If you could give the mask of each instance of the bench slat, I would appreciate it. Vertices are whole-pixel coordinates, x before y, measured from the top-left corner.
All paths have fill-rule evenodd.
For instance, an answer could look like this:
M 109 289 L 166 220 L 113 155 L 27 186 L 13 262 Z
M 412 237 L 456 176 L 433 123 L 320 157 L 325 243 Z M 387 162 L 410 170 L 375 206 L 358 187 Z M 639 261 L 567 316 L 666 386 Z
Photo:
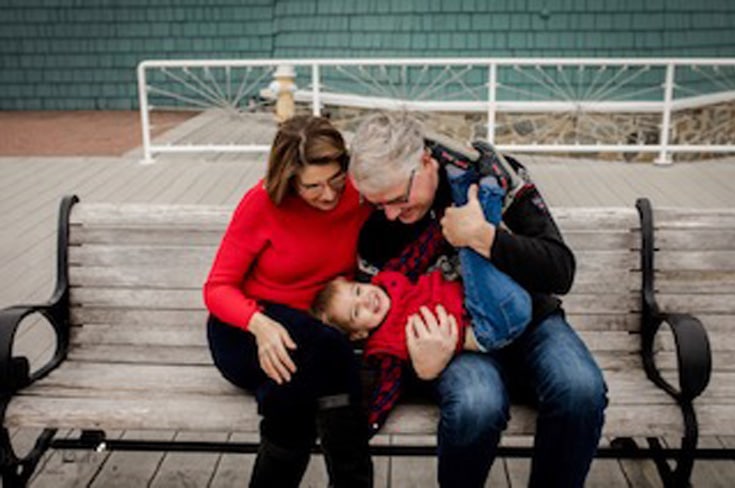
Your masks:
M 75 265 L 70 267 L 70 281 L 72 286 L 105 287 L 124 287 L 137 286 L 183 288 L 202 288 L 212 262 L 189 263 L 184 268 L 169 261 L 159 263 L 118 265 L 106 263 Z M 637 265 L 635 257 L 607 254 L 603 256 L 595 255 L 578 256 L 577 267 L 573 290 L 577 290 L 604 292 L 633 290 L 640 281 L 640 272 L 630 270 Z M 99 255 L 93 260 L 100 261 Z
M 26 393 L 50 397 L 87 397 L 124 398 L 145 394 L 165 396 L 169 394 L 240 395 L 241 391 L 223 379 L 217 370 L 209 365 L 155 364 L 104 362 L 83 362 L 69 361 Z M 667 394 L 651 385 L 641 369 L 607 369 L 604 374 L 612 397 L 620 404 L 638 405 L 643 404 L 664 404 L 668 402 Z M 716 403 L 735 399 L 735 374 L 716 371 L 712 377 L 713 388 L 707 390 L 706 398 Z
M 6 416 L 6 425 L 10 427 L 18 426 L 123 430 L 180 430 L 234 432 L 256 432 L 259 424 L 254 398 L 246 395 L 214 397 L 169 394 L 164 397 L 144 396 L 126 399 L 82 398 L 49 398 L 29 396 L 20 396 L 11 403 Z M 643 431 L 654 435 L 681 434 L 681 414 L 674 404 L 658 405 L 654 408 L 611 404 L 606 411 L 606 421 L 603 434 L 622 435 L 636 435 Z M 438 410 L 434 406 L 414 405 L 399 405 L 391 415 L 382 433 L 387 434 L 434 435 L 438 419 Z M 528 435 L 535 430 L 536 413 L 528 407 L 513 405 L 507 433 L 511 435 Z M 721 407 L 706 408 L 705 416 L 722 415 Z M 731 410 L 726 417 L 735 418 Z
M 142 364 L 167 364 L 200 365 L 212 366 L 212 357 L 207 347 L 199 346 L 142 345 L 120 344 L 111 345 L 102 344 L 85 344 L 76 346 L 70 350 L 68 357 L 70 361 L 104 362 Z
M 169 204 L 142 204 L 128 203 L 124 204 L 104 203 L 96 203 L 92 204 L 79 204 L 73 207 L 70 219 L 71 224 L 82 224 L 88 226 L 115 226 L 138 227 L 152 226 L 157 228 L 181 225 L 191 228 L 199 226 L 208 226 L 222 228 L 229 222 L 233 208 L 218 206 L 178 204 L 173 205 Z
M 212 228 L 188 227 L 179 227 L 160 229 L 154 227 L 146 228 L 127 226 L 105 227 L 93 227 L 76 225 L 70 228 L 70 245 L 93 244 L 144 245 L 181 245 L 204 246 L 202 245 L 216 246 L 220 242 L 225 226 Z
M 631 312 L 625 313 L 616 312 L 608 314 L 578 313 L 571 312 L 567 310 L 566 317 L 575 330 L 580 331 L 638 331 L 640 328 L 640 314 Z
M 655 235 L 656 246 L 662 249 L 673 250 L 707 251 L 718 250 L 731 250 L 733 241 L 735 243 L 735 229 L 723 228 L 712 229 L 699 229 L 694 232 L 688 230 L 663 228 L 656 230 Z
M 70 299 L 72 304 L 77 305 L 101 307 L 149 309 L 196 310 L 200 310 L 204 307 L 202 289 L 184 289 L 180 290 L 160 289 L 120 288 L 116 289 L 104 288 L 71 288 Z
M 735 271 L 725 270 L 677 270 L 657 270 L 655 273 L 655 284 L 657 289 L 666 293 L 726 293 L 735 294 Z
M 205 309 L 193 310 L 157 310 L 127 309 L 96 307 L 90 305 L 84 307 L 74 306 L 71 310 L 71 319 L 73 324 L 78 324 L 141 325 L 152 326 L 156 324 L 161 326 L 172 325 L 191 327 L 204 327 L 208 314 Z M 570 322 L 576 330 L 608 330 L 612 331 L 631 330 L 638 330 L 640 326 L 640 315 L 635 313 L 594 314 L 588 313 L 579 314 L 567 312 L 567 316 Z M 719 316 L 705 317 L 716 327 Z M 727 324 L 721 323 L 722 328 Z
M 638 271 L 632 271 L 625 269 L 609 269 L 602 273 L 595 270 L 585 270 L 584 268 L 577 270 L 571 291 L 567 296 L 578 294 L 599 294 L 603 295 L 613 293 L 638 293 L 636 287 L 636 283 L 640 283 L 642 274 Z M 562 295 L 562 299 L 566 298 Z
M 102 393 L 104 397 L 124 397 L 144 392 L 152 394 L 161 394 L 176 393 L 214 395 L 241 394 L 240 390 L 222 378 L 218 370 L 210 365 L 203 366 L 199 365 L 136 364 L 111 362 L 82 362 L 66 361 L 63 365 L 34 386 L 36 390 L 42 389 L 57 392 L 49 396 L 98 396 Z
M 69 247 L 69 265 L 100 266 L 146 266 L 144 265 L 167 267 L 209 266 L 212 262 L 216 251 L 216 246 L 125 246 L 103 245 L 86 245 Z
M 555 221 L 563 234 L 578 229 L 585 229 L 594 230 L 605 229 L 609 230 L 614 229 L 639 229 L 640 227 L 637 211 L 631 207 L 553 207 L 550 210 Z
M 141 395 L 133 398 L 51 398 L 39 396 L 25 395 L 15 398 L 8 409 L 6 417 L 6 426 L 14 426 L 117 430 L 150 430 L 240 432 L 257 432 L 260 419 L 257 414 L 254 397 L 244 394 L 220 396 L 208 396 L 173 394 L 162 396 Z
M 705 314 L 726 314 L 732 316 L 735 312 L 735 295 L 731 294 L 680 294 L 658 293 L 657 300 L 662 310 L 667 311 L 677 311 L 686 312 L 694 315 Z
M 71 307 L 71 323 L 76 325 L 87 324 L 120 324 L 124 326 L 133 325 L 144 325 L 149 327 L 160 326 L 176 326 L 196 328 L 204 328 L 209 313 L 203 308 L 191 310 L 167 310 L 155 309 L 151 310 L 139 309 L 126 309 L 95 307 L 90 304 L 83 307 L 75 306 Z
M 730 209 L 697 209 L 675 208 L 653 208 L 655 229 L 684 229 L 690 231 L 699 231 L 705 229 L 735 229 L 735 213 Z
M 168 288 L 188 288 L 201 290 L 206 278 L 211 264 L 200 263 L 184 267 L 178 266 L 169 267 L 155 266 L 120 266 L 114 267 L 92 266 L 74 266 L 70 268 L 69 276 L 71 287 L 123 287 Z
M 735 250 L 722 250 L 695 252 L 691 251 L 685 251 L 661 250 L 655 254 L 655 266 L 657 270 L 692 270 L 735 271 Z
M 195 325 L 179 324 L 158 324 L 154 322 L 105 324 L 89 324 L 72 328 L 72 344 L 101 344 L 112 345 L 125 344 L 142 346 L 148 344 L 154 345 L 191 346 L 206 346 L 206 332 L 205 321 Z M 584 330 L 577 328 L 577 332 L 592 351 L 610 351 L 637 352 L 640 347 L 640 339 L 638 335 L 629 333 L 624 330 Z M 673 348 L 673 342 L 662 343 L 662 347 Z M 577 326 L 573 320 L 572 325 Z
M 574 294 L 563 297 L 563 304 L 564 308 L 568 313 L 609 314 L 627 314 L 628 312 L 641 310 L 640 297 L 635 293 L 630 292 L 626 294 Z
M 719 436 L 732 433 L 732 428 L 735 424 L 735 409 L 732 402 L 725 404 L 713 404 L 702 401 L 695 401 L 695 406 L 699 428 L 699 432 L 701 436 Z
M 640 258 L 637 252 L 633 252 L 628 250 L 602 251 L 575 251 L 575 255 L 578 271 L 590 271 L 597 272 L 603 275 L 609 271 L 617 272 L 625 270 L 640 269 Z
M 571 230 L 567 232 L 562 231 L 564 239 L 568 246 L 576 252 L 591 250 L 610 250 L 633 249 L 640 247 L 640 237 L 636 234 L 627 230 L 613 231 L 604 230 L 590 231 Z
M 635 436 L 645 432 L 652 435 L 681 435 L 683 432 L 680 409 L 671 402 L 659 405 L 643 405 L 637 406 L 617 404 L 613 401 L 607 408 L 605 412 L 605 423 L 603 427 L 603 435 L 618 436 Z M 380 433 L 391 434 L 403 433 L 412 434 L 434 434 L 438 421 L 438 409 L 414 404 L 404 405 L 398 407 L 391 414 L 384 428 Z M 513 405 L 511 409 L 511 417 L 506 434 L 513 435 L 528 435 L 535 433 L 536 414 L 533 409 L 522 405 Z M 735 419 L 735 414 L 729 416 Z
M 123 344 L 134 345 L 189 346 L 206 346 L 206 330 L 203 323 L 196 327 L 192 327 L 171 325 L 167 326 L 150 323 L 148 324 L 124 325 L 94 324 L 88 324 L 81 327 L 74 327 L 71 332 L 71 338 L 72 344 L 95 344 L 116 345 Z

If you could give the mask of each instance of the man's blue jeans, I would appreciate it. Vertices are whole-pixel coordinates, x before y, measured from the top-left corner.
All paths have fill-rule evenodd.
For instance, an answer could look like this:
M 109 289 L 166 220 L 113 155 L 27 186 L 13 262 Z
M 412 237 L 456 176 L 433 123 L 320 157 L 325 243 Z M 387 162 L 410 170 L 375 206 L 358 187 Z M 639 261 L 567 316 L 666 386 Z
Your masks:
M 560 312 L 551 315 L 535 326 L 530 327 L 515 341 L 504 349 L 487 353 L 463 353 L 455 357 L 437 380 L 435 386 L 440 408 L 440 418 L 438 430 L 439 482 L 442 487 L 478 487 L 483 486 L 495 457 L 497 445 L 509 419 L 510 390 L 529 398 L 538 410 L 534 449 L 529 487 L 583 487 L 598 444 L 604 419 L 604 410 L 607 404 L 605 383 L 600 370 L 586 347 Z

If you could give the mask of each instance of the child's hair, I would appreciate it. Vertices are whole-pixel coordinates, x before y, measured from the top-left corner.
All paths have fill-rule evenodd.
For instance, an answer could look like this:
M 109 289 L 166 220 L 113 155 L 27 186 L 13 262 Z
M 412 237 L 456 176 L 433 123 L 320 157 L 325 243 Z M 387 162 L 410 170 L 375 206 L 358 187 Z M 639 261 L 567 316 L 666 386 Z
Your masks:
M 340 323 L 330 313 L 330 308 L 336 297 L 338 292 L 338 282 L 345 278 L 337 277 L 328 282 L 322 290 L 317 294 L 312 303 L 310 309 L 311 314 L 326 324 L 333 326 L 346 332 L 350 332 L 346 324 Z

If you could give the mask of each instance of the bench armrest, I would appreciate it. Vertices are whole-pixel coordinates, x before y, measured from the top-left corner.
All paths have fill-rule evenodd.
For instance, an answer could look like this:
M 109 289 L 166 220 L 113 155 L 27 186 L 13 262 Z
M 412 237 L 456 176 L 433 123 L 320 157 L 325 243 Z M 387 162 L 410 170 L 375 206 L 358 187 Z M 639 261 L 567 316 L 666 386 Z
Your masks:
M 655 330 L 647 332 L 655 334 L 664 322 L 670 326 L 674 336 L 676 349 L 678 380 L 679 384 L 677 388 L 663 378 L 655 364 L 652 346 L 653 340 L 643 342 L 647 346 L 642 350 L 645 371 L 649 379 L 676 399 L 690 402 L 705 390 L 710 380 L 712 359 L 708 336 L 702 323 L 694 316 L 687 314 L 661 313 L 657 318 Z
M 65 328 L 65 324 L 59 322 L 58 303 L 39 305 L 22 305 L 10 307 L 0 310 L 0 394 L 11 394 L 29 385 L 38 379 L 42 378 L 61 363 L 66 356 L 67 341 L 63 339 L 61 332 Z M 57 335 L 57 347 L 54 355 L 49 361 L 34 372 L 30 372 L 30 364 L 27 358 L 22 356 L 14 357 L 12 353 L 16 333 L 23 319 L 32 313 L 40 313 L 50 322 Z
M 711 351 L 708 336 L 704 327 L 700 320 L 690 314 L 677 314 L 669 313 L 664 315 L 663 320 L 670 325 L 675 337 L 680 389 L 681 394 L 685 399 L 692 400 L 701 394 L 707 386 L 710 380 L 712 361 Z
M 70 211 L 79 199 L 74 195 L 69 195 L 62 198 L 59 211 L 57 241 L 57 279 L 55 289 L 48 303 L 37 305 L 17 305 L 0 310 L 0 395 L 9 395 L 18 390 L 45 376 L 62 362 L 66 358 L 69 342 L 69 289 L 68 266 L 69 222 Z M 30 372 L 30 364 L 26 357 L 13 357 L 12 352 L 15 335 L 22 319 L 32 313 L 41 313 L 49 322 L 55 331 L 57 341 L 54 355 L 49 362 L 34 372 Z
M 635 201 L 640 217 L 641 228 L 642 316 L 641 333 L 642 345 L 641 352 L 645 371 L 649 379 L 680 402 L 690 402 L 704 391 L 709 382 L 711 371 L 711 352 L 708 338 L 705 328 L 697 318 L 688 314 L 669 313 L 661 311 L 655 297 L 654 274 L 654 229 L 652 205 L 648 199 L 642 198 Z M 678 389 L 663 378 L 655 365 L 654 356 L 654 339 L 664 321 L 669 324 L 673 332 L 676 345 L 679 385 Z

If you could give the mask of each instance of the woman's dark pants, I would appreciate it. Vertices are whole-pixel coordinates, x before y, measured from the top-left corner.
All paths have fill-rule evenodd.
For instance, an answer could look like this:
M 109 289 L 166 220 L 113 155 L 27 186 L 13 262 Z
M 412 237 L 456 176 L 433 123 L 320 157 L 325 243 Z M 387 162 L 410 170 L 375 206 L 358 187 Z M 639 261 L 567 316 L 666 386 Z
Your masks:
M 259 364 L 255 337 L 248 332 L 220 321 L 211 315 L 207 327 L 210 350 L 216 366 L 227 380 L 255 395 L 262 418 L 260 429 L 261 443 L 251 479 L 251 486 L 298 486 L 308 463 L 310 451 L 318 435 L 320 439 L 332 486 L 372 486 L 372 465 L 368 451 L 367 421 L 360 407 L 360 388 L 359 368 L 350 343 L 340 332 L 327 326 L 304 312 L 281 305 L 268 304 L 263 311 L 266 315 L 283 325 L 297 345 L 296 351 L 289 351 L 297 369 L 290 382 L 279 385 L 265 375 Z

